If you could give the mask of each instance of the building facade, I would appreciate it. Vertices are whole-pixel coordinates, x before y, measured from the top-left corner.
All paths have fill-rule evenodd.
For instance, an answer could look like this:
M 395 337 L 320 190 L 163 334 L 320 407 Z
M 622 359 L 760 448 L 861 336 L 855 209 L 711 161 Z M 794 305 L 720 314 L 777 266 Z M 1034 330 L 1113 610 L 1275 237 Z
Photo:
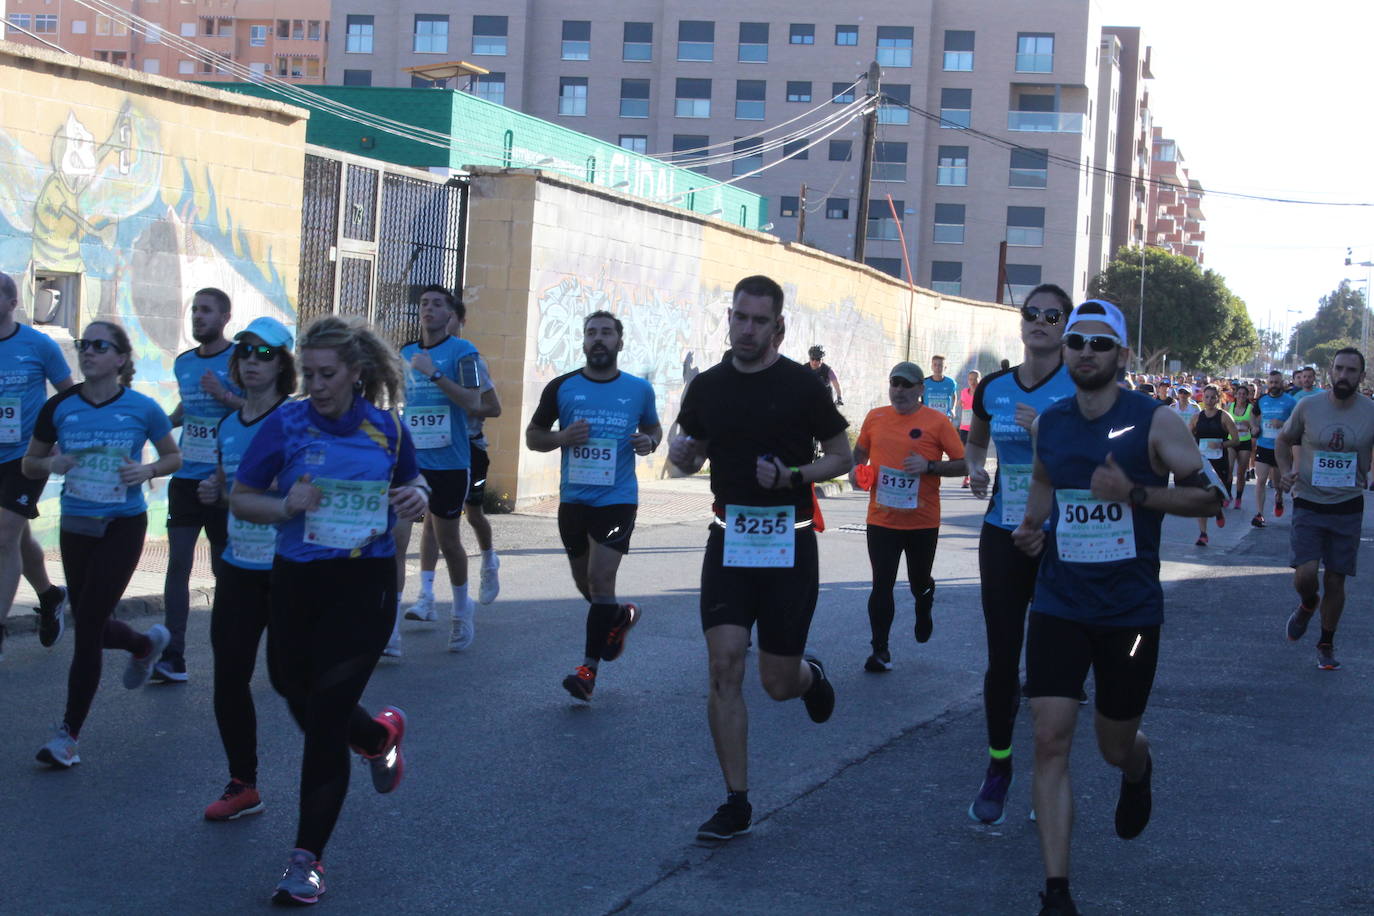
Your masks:
M 1200 264 L 1204 261 L 1202 246 L 1204 239 L 1202 201 L 1204 190 L 1200 182 L 1190 177 L 1185 160 L 1177 142 L 1164 136 L 1163 128 L 1155 127 L 1152 133 L 1152 171 L 1159 182 L 1150 186 L 1148 212 L 1149 217 L 1148 244 L 1185 256 Z

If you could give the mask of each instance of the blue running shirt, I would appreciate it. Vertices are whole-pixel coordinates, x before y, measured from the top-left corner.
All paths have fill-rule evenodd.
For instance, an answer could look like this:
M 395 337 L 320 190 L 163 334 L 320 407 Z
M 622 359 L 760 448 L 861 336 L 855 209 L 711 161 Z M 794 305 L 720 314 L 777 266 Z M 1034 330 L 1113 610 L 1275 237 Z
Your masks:
M 922 400 L 923 405 L 939 411 L 952 421 L 954 417 L 954 412 L 957 401 L 957 386 L 952 378 L 945 376 L 939 381 L 935 381 L 929 378 L 925 379 Z
M 231 510 L 228 515 L 228 540 L 222 554 L 222 561 L 243 569 L 270 570 L 275 552 L 277 526 L 252 523 L 237 518 Z M 250 423 L 245 423 L 240 411 L 230 413 L 221 421 L 216 438 L 220 462 L 225 474 L 224 493 L 226 499 L 231 493 L 236 474 L 244 453 L 263 423 L 286 400 L 284 399 L 265 414 Z
M 127 388 L 101 405 L 92 404 L 79 395 L 85 384 L 78 384 L 49 399 L 39 411 L 32 438 L 47 444 L 56 443 L 64 454 L 76 457 L 79 465 L 65 473 L 61 499 L 61 510 L 64 515 L 105 518 L 137 516 L 147 510 L 141 486 L 126 486 L 120 482 L 119 472 L 126 460 L 142 463 L 144 443 L 159 441 L 171 431 L 170 419 L 153 399 Z
M 992 494 L 985 522 L 1009 531 L 1018 527 L 1023 516 L 1033 460 L 1030 432 L 1015 423 L 1016 406 L 1021 403 L 1027 404 L 1041 414 L 1055 402 L 1075 396 L 1075 387 L 1066 368 L 1062 365 L 1033 388 L 1025 389 L 1016 376 L 1017 366 L 990 374 L 981 381 L 974 395 L 973 412 L 988 424 L 998 463 Z
M 562 502 L 595 506 L 638 503 L 638 493 L 634 452 L 629 439 L 639 428 L 659 425 L 653 389 L 645 379 L 622 372 L 607 381 L 594 381 L 578 370 L 553 379 L 545 388 L 531 422 L 539 428 L 552 429 L 556 420 L 561 430 L 584 418 L 590 425 L 590 438 L 585 445 L 561 448 L 560 498 Z
M 422 352 L 428 353 L 437 371 L 455 382 L 459 381 L 459 362 L 466 359 L 477 359 L 477 349 L 466 339 L 446 337 L 433 347 L 425 348 L 418 340 L 402 346 L 401 353 L 405 365 L 405 403 L 403 417 L 415 447 L 418 467 L 429 470 L 461 470 L 471 467 L 470 449 L 466 414 L 436 383 L 410 366 L 411 358 Z
M 214 436 L 222 418 L 231 412 L 231 408 L 220 403 L 202 388 L 201 380 L 206 371 L 214 372 L 224 386 L 235 394 L 242 394 L 230 380 L 228 362 L 234 348 L 232 344 L 213 356 L 201 356 L 196 348 L 179 354 L 174 363 L 174 373 L 177 379 L 183 412 L 180 443 L 183 459 L 182 467 L 172 476 L 179 478 L 205 480 L 218 467 Z
M 71 372 L 57 343 L 43 333 L 20 323 L 10 336 L 0 341 L 0 463 L 6 463 L 22 458 L 27 450 L 37 417 L 47 398 L 46 382 L 57 383 L 71 378 Z
M 1260 421 L 1261 433 L 1257 440 L 1258 447 L 1273 449 L 1276 444 L 1276 438 L 1297 404 L 1294 397 L 1285 393 L 1277 397 L 1266 394 L 1257 399 L 1256 406 Z

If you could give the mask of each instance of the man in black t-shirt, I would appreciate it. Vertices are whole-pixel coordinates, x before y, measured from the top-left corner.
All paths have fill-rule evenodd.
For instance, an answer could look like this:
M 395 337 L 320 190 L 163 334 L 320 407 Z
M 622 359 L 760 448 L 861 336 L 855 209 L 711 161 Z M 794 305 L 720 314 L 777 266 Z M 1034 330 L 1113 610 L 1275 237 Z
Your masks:
M 845 474 L 853 464 L 844 420 L 811 370 L 777 354 L 784 331 L 782 289 L 769 277 L 752 276 L 738 282 L 729 313 L 730 359 L 701 373 L 684 394 L 678 422 L 684 434 L 671 441 L 669 461 L 684 474 L 696 473 L 709 460 L 715 517 L 709 533 L 703 565 L 700 606 L 710 665 L 708 719 L 727 790 L 727 802 L 698 830 L 698 838 L 723 840 L 749 832 L 752 814 L 747 794 L 747 711 L 741 691 L 750 630 L 757 622 L 760 677 L 765 690 L 775 701 L 801 697 L 813 722 L 826 722 L 834 708 L 834 694 L 819 660 L 804 651 L 818 595 L 819 579 L 811 484 Z M 823 456 L 812 462 L 812 439 L 820 440 Z

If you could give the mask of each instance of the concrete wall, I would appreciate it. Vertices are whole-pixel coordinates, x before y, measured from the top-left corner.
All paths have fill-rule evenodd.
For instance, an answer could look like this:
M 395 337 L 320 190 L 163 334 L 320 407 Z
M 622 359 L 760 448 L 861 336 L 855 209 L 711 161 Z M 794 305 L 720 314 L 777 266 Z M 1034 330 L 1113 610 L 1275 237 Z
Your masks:
M 822 344 L 844 387 L 846 414 L 856 429 L 868 409 L 887 400 L 887 373 L 894 363 L 909 357 L 925 368 L 936 352 L 948 356 L 948 373 L 961 381 L 967 369 L 993 370 L 1004 357 L 1020 361 L 1019 316 L 1014 309 L 912 289 L 878 271 L 812 249 L 779 242 L 775 237 L 534 171 L 476 169 L 473 177 L 467 274 L 468 333 L 489 360 L 504 406 L 503 416 L 486 424 L 492 445 L 491 490 L 521 505 L 558 492 L 558 455 L 526 451 L 522 434 L 549 379 L 582 366 L 581 321 L 591 311 L 608 308 L 626 324 L 621 368 L 651 381 L 666 430 L 676 417 L 688 366 L 702 370 L 719 361 L 726 347 L 726 312 L 734 284 L 745 275 L 763 273 L 778 279 L 787 294 L 785 356 L 802 361 L 810 345 Z M 639 464 L 641 479 L 657 478 L 664 470 L 666 448 Z

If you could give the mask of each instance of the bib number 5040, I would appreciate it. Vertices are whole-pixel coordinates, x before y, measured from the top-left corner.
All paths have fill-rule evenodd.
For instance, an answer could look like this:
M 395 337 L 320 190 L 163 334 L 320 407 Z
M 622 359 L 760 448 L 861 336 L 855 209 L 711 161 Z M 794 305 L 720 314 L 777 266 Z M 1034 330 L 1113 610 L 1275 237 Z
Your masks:
M 1118 503 L 1097 503 L 1091 506 L 1080 504 L 1069 504 L 1064 506 L 1064 523 L 1084 525 L 1090 522 L 1117 522 L 1122 520 L 1124 516 L 1123 507 Z

